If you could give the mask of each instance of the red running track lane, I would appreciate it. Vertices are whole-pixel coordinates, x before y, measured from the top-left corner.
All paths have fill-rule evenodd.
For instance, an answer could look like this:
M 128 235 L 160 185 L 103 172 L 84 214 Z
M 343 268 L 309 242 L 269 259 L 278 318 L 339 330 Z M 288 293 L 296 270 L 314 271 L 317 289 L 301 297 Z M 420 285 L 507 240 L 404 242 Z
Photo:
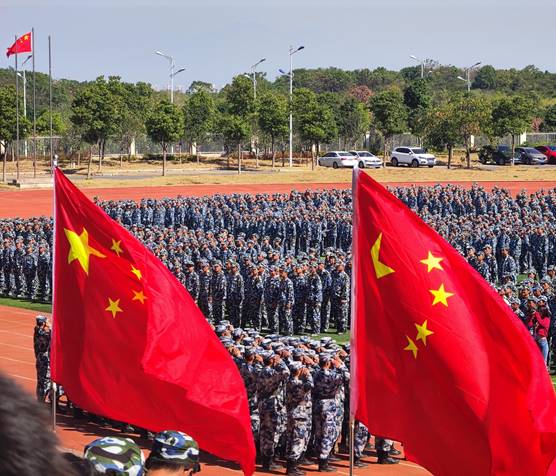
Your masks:
M 36 377 L 35 362 L 33 348 L 33 331 L 36 312 L 10 307 L 0 306 L 0 370 L 10 376 L 25 390 L 34 395 L 35 391 Z M 82 420 L 78 420 L 62 415 L 58 415 L 56 432 L 62 449 L 81 455 L 84 447 L 87 443 L 98 437 L 114 435 L 122 436 L 121 432 Z M 394 467 L 371 464 L 368 468 L 355 470 L 355 476 L 426 476 L 431 474 L 426 470 L 409 462 L 403 461 Z M 202 458 L 202 475 L 219 476 L 225 475 L 236 476 L 242 475 L 237 466 L 204 454 Z M 341 461 L 332 465 L 338 470 L 330 475 L 349 475 L 349 464 L 344 454 Z M 138 439 L 136 435 L 123 435 L 132 437 L 146 450 L 150 444 L 146 441 Z M 376 462 L 376 458 L 366 455 L 363 460 L 370 463 Z M 317 471 L 317 465 L 305 467 L 310 474 Z M 269 473 L 256 472 L 256 476 L 262 476 Z M 285 469 L 272 474 L 285 474 Z
M 179 195 L 188 196 L 202 196 L 218 194 L 245 193 L 253 194 L 260 193 L 287 193 L 293 190 L 303 191 L 309 189 L 344 189 L 352 187 L 350 183 L 299 183 L 295 184 L 257 184 L 195 185 L 153 187 L 88 188 L 82 189 L 89 198 L 96 196 L 108 200 L 152 198 L 175 197 Z M 44 215 L 52 216 L 52 190 L 27 190 L 23 191 L 0 191 L 0 218 L 8 218 L 17 217 L 26 218 Z M 514 196 L 525 188 L 530 194 L 541 189 L 556 188 L 556 181 L 503 181 L 501 182 L 476 182 L 490 191 L 494 186 L 509 189 Z M 434 186 L 435 182 L 385 182 L 384 185 L 395 186 L 423 185 L 428 186 Z M 467 188 L 471 186 L 474 182 L 441 182 L 442 184 L 453 183 Z

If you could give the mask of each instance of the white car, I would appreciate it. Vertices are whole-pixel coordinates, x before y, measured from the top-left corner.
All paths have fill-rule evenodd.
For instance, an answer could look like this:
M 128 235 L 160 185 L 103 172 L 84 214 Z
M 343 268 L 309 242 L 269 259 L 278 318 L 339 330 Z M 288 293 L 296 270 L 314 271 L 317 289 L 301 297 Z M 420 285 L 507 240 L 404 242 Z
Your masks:
M 391 164 L 396 167 L 399 165 L 404 164 L 413 167 L 425 166 L 432 167 L 436 164 L 436 159 L 434 155 L 427 153 L 424 149 L 415 147 L 396 147 L 391 154 Z
M 332 167 L 336 169 L 340 167 L 355 167 L 358 162 L 358 158 L 346 151 L 331 151 L 322 156 L 318 158 L 318 165 L 325 167 Z
M 359 168 L 366 168 L 370 167 L 374 168 L 378 168 L 382 167 L 383 163 L 382 159 L 378 157 L 367 151 L 350 151 L 351 154 L 358 158 L 358 164 L 357 164 Z

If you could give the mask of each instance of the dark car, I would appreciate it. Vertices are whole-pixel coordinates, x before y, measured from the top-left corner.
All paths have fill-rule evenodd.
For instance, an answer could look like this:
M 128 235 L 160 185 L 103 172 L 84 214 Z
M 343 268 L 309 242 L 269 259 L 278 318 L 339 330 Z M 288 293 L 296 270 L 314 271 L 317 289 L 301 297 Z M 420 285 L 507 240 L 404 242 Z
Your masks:
M 556 146 L 539 146 L 535 148 L 547 157 L 547 163 L 556 163 Z
M 505 145 L 501 145 L 494 147 L 490 145 L 486 145 L 481 148 L 478 154 L 479 156 L 479 161 L 483 164 L 494 163 L 498 165 L 503 165 L 511 163 L 511 148 Z M 518 156 L 514 155 L 514 163 L 517 162 L 517 157 Z
M 515 147 L 515 153 L 516 157 L 518 157 L 520 162 L 527 165 L 544 165 L 547 161 L 547 157 L 536 149 L 532 147 Z

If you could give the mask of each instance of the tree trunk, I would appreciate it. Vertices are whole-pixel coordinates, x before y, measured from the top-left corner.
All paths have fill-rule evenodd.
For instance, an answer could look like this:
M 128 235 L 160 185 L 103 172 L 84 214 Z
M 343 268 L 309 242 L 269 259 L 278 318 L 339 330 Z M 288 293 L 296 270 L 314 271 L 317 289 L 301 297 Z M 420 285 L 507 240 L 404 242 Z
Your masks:
M 275 167 L 275 155 L 276 157 L 275 150 L 274 138 L 275 137 L 271 136 L 271 142 L 272 160 L 272 167 L 273 171 Z
M 514 134 L 511 134 L 511 158 L 510 162 L 511 166 L 514 166 L 515 162 L 514 163 L 515 145 L 515 138 Z
M 384 139 L 383 156 L 383 160 L 384 166 L 386 165 L 387 161 L 387 138 L 385 135 Z
M 453 146 L 449 145 L 448 148 L 448 161 L 447 168 L 450 169 L 451 167 L 453 156 Z
M 230 161 L 231 151 L 229 151 L 227 157 L 227 168 L 230 169 Z
M 198 144 L 196 147 L 196 158 L 197 164 L 199 167 L 200 163 L 200 148 Z
M 81 150 L 80 148 L 77 152 L 77 161 L 76 163 L 77 167 L 80 167 L 81 155 Z
M 11 151 L 12 163 L 13 165 L 15 162 L 15 148 L 13 144 L 11 144 L 10 149 L 11 147 Z
M 241 174 L 242 172 L 242 149 L 241 144 L 238 144 L 238 174 Z
M 167 146 L 164 142 L 162 145 L 163 160 L 162 165 L 162 176 L 166 176 L 166 166 L 167 150 Z
M 465 142 L 466 150 L 466 168 L 470 169 L 470 164 L 471 160 L 470 155 L 471 154 L 470 147 L 470 143 L 469 138 L 466 138 Z
M 87 179 L 90 179 L 91 177 L 92 158 L 93 152 L 93 146 L 91 145 L 89 149 L 89 155 L 87 171 Z
M 123 154 L 120 154 L 119 158 L 120 160 L 120 167 L 122 170 L 123 166 Z
M 5 184 L 7 179 L 6 174 L 6 169 L 7 165 L 6 163 L 7 157 L 7 152 L 8 144 L 6 143 L 5 145 L 2 163 L 3 163 L 2 168 L 2 173 L 3 179 L 2 179 Z
M 313 153 L 313 149 L 311 149 L 311 170 L 314 170 L 315 168 L 315 153 Z M 321 154 L 319 154 L 320 148 L 320 144 L 317 140 L 316 147 L 316 155 L 317 157 Z

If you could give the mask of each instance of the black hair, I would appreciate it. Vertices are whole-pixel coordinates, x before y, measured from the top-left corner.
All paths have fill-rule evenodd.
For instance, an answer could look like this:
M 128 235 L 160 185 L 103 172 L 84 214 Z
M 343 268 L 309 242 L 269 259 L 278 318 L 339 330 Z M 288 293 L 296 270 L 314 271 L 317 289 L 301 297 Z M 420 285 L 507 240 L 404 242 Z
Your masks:
M 57 438 L 48 426 L 48 411 L 32 399 L 31 395 L 21 388 L 12 380 L 3 374 L 0 374 L 0 475 L 8 476 L 75 476 L 75 472 L 57 449 Z
M 181 470 L 190 470 L 192 474 L 200 471 L 200 467 L 198 463 L 195 464 L 194 468 L 190 468 L 189 464 L 182 463 L 175 461 L 169 461 L 158 457 L 151 453 L 147 459 L 145 463 L 145 469 L 149 470 L 164 469 L 177 472 Z

